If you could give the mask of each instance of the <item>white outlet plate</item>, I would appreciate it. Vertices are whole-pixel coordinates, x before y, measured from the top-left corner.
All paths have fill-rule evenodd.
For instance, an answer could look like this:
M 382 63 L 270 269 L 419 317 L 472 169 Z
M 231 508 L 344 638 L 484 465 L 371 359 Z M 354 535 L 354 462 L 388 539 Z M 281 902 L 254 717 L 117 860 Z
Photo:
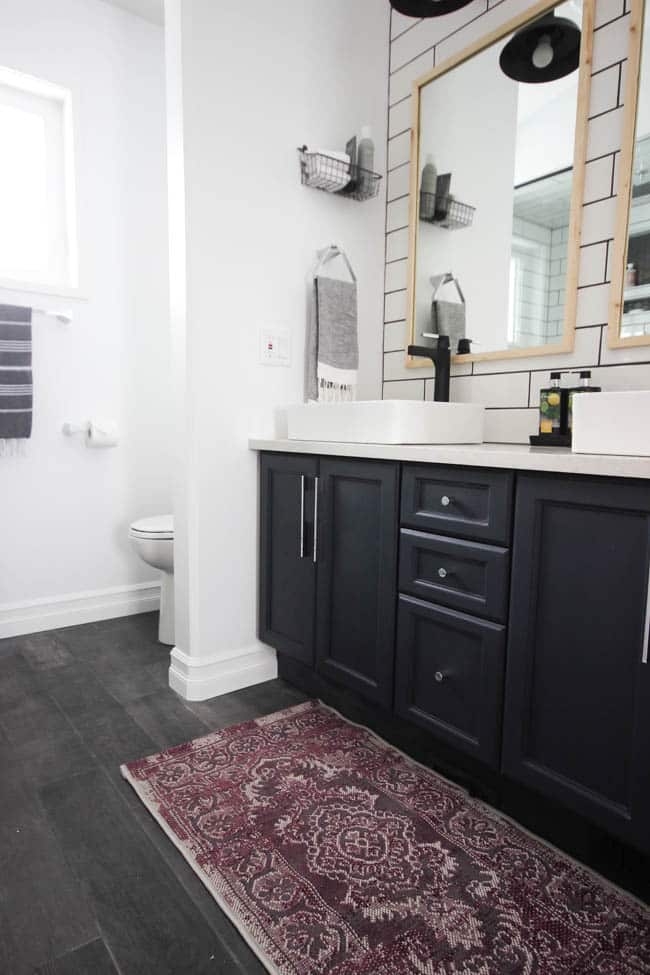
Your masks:
M 260 363 L 264 365 L 289 367 L 291 360 L 291 338 L 289 329 L 284 327 L 270 326 L 259 328 L 259 349 Z

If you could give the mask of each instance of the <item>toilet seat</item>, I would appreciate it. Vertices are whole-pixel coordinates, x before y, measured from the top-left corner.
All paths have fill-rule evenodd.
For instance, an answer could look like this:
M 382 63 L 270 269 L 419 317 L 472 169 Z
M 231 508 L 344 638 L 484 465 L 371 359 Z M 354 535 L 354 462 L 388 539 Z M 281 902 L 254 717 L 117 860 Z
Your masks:
M 174 516 L 170 514 L 140 519 L 132 523 L 129 530 L 129 535 L 134 538 L 158 540 L 168 540 L 173 541 L 174 537 Z

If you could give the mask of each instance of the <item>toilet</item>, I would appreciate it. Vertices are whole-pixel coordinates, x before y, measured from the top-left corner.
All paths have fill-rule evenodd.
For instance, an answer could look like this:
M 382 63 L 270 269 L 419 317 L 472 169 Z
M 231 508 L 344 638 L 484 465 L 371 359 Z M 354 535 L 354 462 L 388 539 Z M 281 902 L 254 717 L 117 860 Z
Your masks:
M 161 571 L 161 590 L 159 632 L 159 642 L 168 645 L 174 645 L 174 578 L 173 574 L 174 562 L 173 550 L 174 542 L 174 522 L 172 514 L 141 519 L 133 522 L 129 530 L 129 536 L 135 550 L 144 562 Z

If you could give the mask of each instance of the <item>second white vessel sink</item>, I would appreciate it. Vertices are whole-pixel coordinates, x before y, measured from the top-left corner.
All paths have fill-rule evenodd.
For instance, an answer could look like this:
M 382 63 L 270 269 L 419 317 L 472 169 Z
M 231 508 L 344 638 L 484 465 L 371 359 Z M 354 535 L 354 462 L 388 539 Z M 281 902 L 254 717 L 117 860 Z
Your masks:
M 288 439 L 333 442 L 377 444 L 466 444 L 483 443 L 485 407 L 475 404 L 388 400 L 375 401 L 358 401 L 338 403 L 312 403 L 290 406 L 288 410 Z
M 572 450 L 577 453 L 649 457 L 650 453 L 650 391 L 597 392 L 576 394 L 573 399 Z

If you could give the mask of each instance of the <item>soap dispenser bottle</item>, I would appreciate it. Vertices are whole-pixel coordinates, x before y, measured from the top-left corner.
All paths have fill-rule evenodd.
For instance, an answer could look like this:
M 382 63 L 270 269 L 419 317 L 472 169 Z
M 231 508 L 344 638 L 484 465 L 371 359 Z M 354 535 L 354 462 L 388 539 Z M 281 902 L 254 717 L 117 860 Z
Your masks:
M 434 163 L 432 154 L 428 154 L 422 171 L 421 178 L 420 215 L 421 219 L 430 220 L 434 219 L 436 207 L 437 177 L 437 170 Z
M 561 388 L 561 380 L 562 372 L 556 371 L 550 373 L 551 386 L 540 390 L 539 435 L 566 435 L 567 431 L 568 397 L 568 390 Z
M 602 391 L 600 387 L 590 385 L 592 376 L 591 370 L 582 370 L 573 372 L 579 376 L 579 386 L 570 388 L 568 391 L 567 416 L 567 428 L 569 433 L 572 433 L 573 419 L 573 399 L 575 395 L 582 393 L 593 393 Z

